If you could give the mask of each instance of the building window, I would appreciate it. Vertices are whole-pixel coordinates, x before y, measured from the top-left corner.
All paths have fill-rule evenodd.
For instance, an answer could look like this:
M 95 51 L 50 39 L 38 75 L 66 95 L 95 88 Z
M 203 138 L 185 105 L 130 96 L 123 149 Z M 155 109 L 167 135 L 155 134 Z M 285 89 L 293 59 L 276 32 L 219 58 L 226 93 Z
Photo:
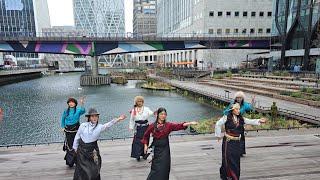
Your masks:
M 250 34 L 254 34 L 255 33 L 255 29 L 253 28 L 250 29 Z
M 243 17 L 247 17 L 248 14 L 245 10 L 243 13 Z
M 234 29 L 234 34 L 238 34 L 239 29 L 238 31 L 238 29 Z
M 263 29 L 261 28 L 259 28 L 258 31 L 259 34 L 263 33 Z
M 268 12 L 267 16 L 270 17 L 272 16 L 272 12 Z
M 239 17 L 239 12 L 237 10 L 235 13 L 235 17 Z
M 210 17 L 213 17 L 214 15 L 214 11 L 210 11 L 209 14 Z
M 247 33 L 247 29 L 243 29 L 242 32 L 242 34 L 246 34 Z
M 260 12 L 259 15 L 261 17 L 265 16 L 264 15 L 264 12 Z
M 226 11 L 226 16 L 230 17 L 231 16 L 231 12 L 229 10 L 227 13 Z
M 213 29 L 209 29 L 208 33 L 211 34 L 215 33 L 214 32 L 214 30 Z
M 251 17 L 255 17 L 256 16 L 256 12 L 251 12 Z
M 230 34 L 230 29 L 226 29 L 225 32 L 226 34 Z
M 266 34 L 267 32 L 268 34 L 271 33 L 271 29 L 269 28 L 267 28 L 266 30 Z
M 221 17 L 223 13 L 222 11 L 219 11 L 218 14 L 219 17 Z
M 217 34 L 222 34 L 222 29 L 217 29 Z

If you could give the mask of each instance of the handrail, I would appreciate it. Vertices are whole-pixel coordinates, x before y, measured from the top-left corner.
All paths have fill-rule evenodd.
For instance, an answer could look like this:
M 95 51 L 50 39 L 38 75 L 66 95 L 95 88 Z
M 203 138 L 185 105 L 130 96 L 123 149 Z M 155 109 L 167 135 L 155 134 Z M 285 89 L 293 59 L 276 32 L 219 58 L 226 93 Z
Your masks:
M 57 144 L 61 144 L 65 141 L 53 141 L 51 142 L 30 143 L 14 144 L 4 144 L 0 145 L 0 148 L 19 147 L 27 146 L 31 146 L 46 145 Z M 245 130 L 246 132 L 255 131 L 271 131 L 286 130 L 299 129 L 308 128 L 306 129 L 315 128 L 320 128 L 320 125 L 309 125 L 311 126 L 301 127 L 296 127 L 284 128 L 266 129 L 259 129 Z M 185 131 L 186 132 L 170 134 L 169 137 L 184 136 L 190 136 L 205 135 L 209 135 L 213 134 L 213 132 L 201 133 L 192 133 Z M 132 136 L 127 136 L 129 137 L 117 138 L 113 138 L 115 137 L 109 138 L 101 138 L 98 140 L 99 142 L 106 141 L 122 140 L 131 139 L 134 137 Z
M 177 40 L 204 40 L 202 39 L 211 40 L 228 40 L 236 38 L 240 40 L 246 39 L 259 40 L 263 39 L 270 40 L 271 38 L 271 34 L 256 33 L 246 34 L 240 34 L 242 33 L 234 34 L 225 34 L 193 33 L 180 33 L 158 34 L 150 34 L 144 35 L 146 34 L 128 33 L 91 33 L 76 31 L 77 30 L 65 32 L 52 30 L 52 31 L 48 30 L 44 32 L 22 32 L 18 31 L 14 32 L 0 32 L 0 40 L 33 40 L 37 38 L 43 40 L 53 40 L 57 41 L 66 40 L 85 40 L 90 41 L 95 40 L 99 41 L 100 40 L 108 40 L 112 41 L 117 40 L 122 40 L 126 41 L 135 40 L 144 41 L 157 40 L 159 41 L 164 40 L 168 40 L 168 39 L 176 41 Z

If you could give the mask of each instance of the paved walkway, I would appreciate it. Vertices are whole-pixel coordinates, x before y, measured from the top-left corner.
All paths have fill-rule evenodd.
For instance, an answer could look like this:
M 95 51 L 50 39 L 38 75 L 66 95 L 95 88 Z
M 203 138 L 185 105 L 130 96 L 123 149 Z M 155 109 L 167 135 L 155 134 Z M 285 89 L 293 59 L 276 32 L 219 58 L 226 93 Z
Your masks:
M 273 102 L 277 102 L 276 103 L 279 108 L 286 109 L 315 116 L 320 117 L 320 108 L 318 108 L 293 102 L 282 100 L 261 95 L 250 93 L 245 93 L 246 95 L 246 101 L 251 102 L 252 97 L 255 96 L 256 104 L 256 106 L 271 107 L 272 103 Z M 223 88 L 212 86 L 200 84 L 196 82 L 187 81 L 169 80 L 169 82 L 187 87 L 209 92 L 222 96 L 225 96 L 225 90 L 227 90 L 231 92 L 229 96 L 231 97 L 229 98 L 233 98 L 235 92 L 238 92 L 235 90 L 230 89 L 226 88 Z
M 31 69 L 17 70 L 0 70 L 0 76 L 2 75 L 6 75 L 21 74 L 27 73 L 40 72 L 46 71 L 49 69 L 47 68 L 33 68 L 35 69 Z
M 318 180 L 320 176 L 320 138 L 314 135 L 319 133 L 319 129 L 301 129 L 299 130 L 263 131 L 255 132 L 250 132 L 247 136 L 247 156 L 241 159 L 241 180 L 252 179 L 257 179 L 266 180 L 270 179 L 285 180 Z M 63 160 L 64 155 L 61 144 L 52 144 L 54 145 L 28 146 L 24 147 L 0 148 L 0 180 L 31 180 L 36 179 L 57 180 L 71 180 L 74 172 L 74 168 L 68 168 Z M 200 135 L 196 136 L 174 136 L 170 138 L 172 164 L 170 180 L 219 180 L 219 169 L 221 162 L 221 144 L 216 141 L 212 135 Z M 103 162 L 101 172 L 102 179 L 117 180 L 145 180 L 150 170 L 150 164 L 146 161 L 137 162 L 129 158 L 131 144 L 131 140 L 119 140 L 115 141 L 107 141 L 99 142 Z

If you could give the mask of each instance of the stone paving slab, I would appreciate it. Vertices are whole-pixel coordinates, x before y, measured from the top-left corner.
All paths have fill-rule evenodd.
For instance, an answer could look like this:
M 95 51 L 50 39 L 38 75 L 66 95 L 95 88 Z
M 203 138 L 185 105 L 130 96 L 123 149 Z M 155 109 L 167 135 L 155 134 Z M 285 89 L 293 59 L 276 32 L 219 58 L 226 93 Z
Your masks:
M 318 129 L 297 129 L 295 130 L 263 131 L 250 131 L 247 135 L 247 156 L 241 159 L 241 180 L 249 179 L 306 180 L 315 180 L 320 178 L 320 138 L 314 135 L 320 133 Z M 64 164 L 63 157 L 62 144 L 54 144 L 52 145 L 47 145 L 4 148 L 0 148 L 0 180 L 41 179 L 51 180 L 56 179 L 69 180 L 73 178 L 74 168 L 69 168 Z M 219 169 L 221 162 L 221 141 L 219 144 L 212 135 L 201 135 L 189 136 L 172 136 L 170 139 L 172 164 L 170 180 L 219 180 Z M 106 141 L 99 142 L 102 159 L 102 166 L 101 173 L 102 179 L 117 180 L 145 180 L 150 170 L 150 163 L 146 161 L 137 162 L 130 158 L 131 139 L 126 140 Z

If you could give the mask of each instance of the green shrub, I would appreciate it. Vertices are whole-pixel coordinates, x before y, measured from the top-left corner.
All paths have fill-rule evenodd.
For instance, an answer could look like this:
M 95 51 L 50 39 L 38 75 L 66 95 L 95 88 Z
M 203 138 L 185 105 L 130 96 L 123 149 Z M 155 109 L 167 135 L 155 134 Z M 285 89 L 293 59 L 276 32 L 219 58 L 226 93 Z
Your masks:
M 291 96 L 292 93 L 288 91 L 281 91 L 280 94 L 281 95 Z
M 301 92 L 293 92 L 292 94 L 291 92 L 291 97 L 300 98 L 304 97 L 303 96 Z
M 215 74 L 214 76 L 213 74 L 213 79 L 223 79 L 225 77 L 223 75 L 219 74 Z
M 289 76 L 290 75 L 288 71 L 282 71 L 281 76 Z
M 279 71 L 274 71 L 272 74 L 275 76 L 281 76 L 281 72 Z
M 232 73 L 230 70 L 228 72 L 227 70 L 226 77 L 232 77 Z

